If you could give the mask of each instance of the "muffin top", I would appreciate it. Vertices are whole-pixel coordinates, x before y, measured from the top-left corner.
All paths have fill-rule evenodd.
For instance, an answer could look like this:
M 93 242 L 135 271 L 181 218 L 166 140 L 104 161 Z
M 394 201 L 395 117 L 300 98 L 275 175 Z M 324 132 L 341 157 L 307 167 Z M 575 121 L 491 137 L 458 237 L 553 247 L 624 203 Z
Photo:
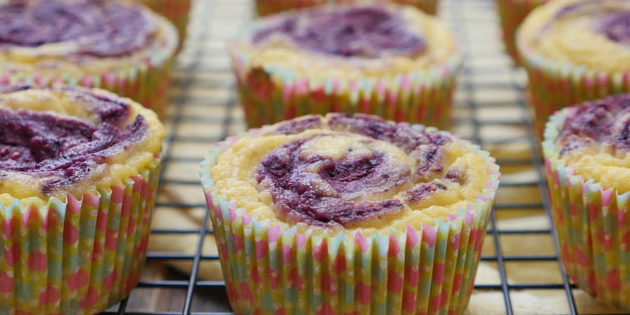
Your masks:
M 55 88 L 35 89 L 25 86 L 0 89 L 0 201 L 6 204 L 14 198 L 38 198 L 44 201 L 51 197 L 62 199 L 69 193 L 78 197 L 84 192 L 95 193 L 98 188 L 108 188 L 114 185 L 122 185 L 122 181 L 138 174 L 139 170 L 151 165 L 160 149 L 164 131 L 156 116 L 153 112 L 130 100 L 117 97 L 109 92 L 79 88 Z
M 324 229 L 365 229 L 394 228 L 402 230 L 409 226 L 419 229 L 423 224 L 433 225 L 436 218 L 445 220 L 450 215 L 458 215 L 459 209 L 464 209 L 480 195 L 490 177 L 487 166 L 480 156 L 467 149 L 448 135 L 415 127 L 405 123 L 391 123 L 375 116 L 361 115 L 328 114 L 327 116 L 307 116 L 265 127 L 251 136 L 243 137 L 219 156 L 217 163 L 211 170 L 212 179 L 220 194 L 225 194 L 229 200 L 235 200 L 238 207 L 263 220 L 267 219 L 285 224 Z
M 390 4 L 334 5 L 316 7 L 272 16 L 257 22 L 245 42 L 236 42 L 231 49 L 247 53 L 254 63 L 268 67 L 279 66 L 288 68 L 296 75 L 306 74 L 325 77 L 356 78 L 373 75 L 378 76 L 417 72 L 442 63 L 455 55 L 456 49 L 453 35 L 441 22 L 413 7 Z
M 526 52 L 530 50 L 546 58 L 556 62 L 566 63 L 576 66 L 582 66 L 593 70 L 611 72 L 621 72 L 630 69 L 630 1 L 626 0 L 560 0 L 551 2 L 533 11 L 527 18 L 521 27 L 518 40 L 520 48 Z
M 610 96 L 605 99 L 585 103 L 579 106 L 567 108 L 565 111 L 566 119 L 555 143 L 558 157 L 565 162 L 566 166 L 573 168 L 574 174 L 583 176 L 601 183 L 607 188 L 617 188 L 621 193 L 630 191 L 630 139 L 630 94 Z
M 286 40 L 302 49 L 332 56 L 347 57 L 380 58 L 387 56 L 394 56 L 413 57 L 422 53 L 427 48 L 422 35 L 407 28 L 403 20 L 391 12 L 378 7 L 358 7 L 335 11 L 326 11 L 320 10 L 308 11 L 296 16 L 288 16 L 279 23 L 260 30 L 255 33 L 253 39 L 254 45 L 265 41 L 274 36 Z
M 177 37 L 172 25 L 143 6 L 123 1 L 85 0 L 18 0 L 0 5 L 0 21 L 3 26 L 0 30 L 0 60 L 2 72 L 30 72 L 46 73 L 55 72 L 63 74 L 100 73 L 111 69 L 115 62 L 132 65 L 147 58 L 154 58 L 158 52 L 170 54 L 177 43 Z

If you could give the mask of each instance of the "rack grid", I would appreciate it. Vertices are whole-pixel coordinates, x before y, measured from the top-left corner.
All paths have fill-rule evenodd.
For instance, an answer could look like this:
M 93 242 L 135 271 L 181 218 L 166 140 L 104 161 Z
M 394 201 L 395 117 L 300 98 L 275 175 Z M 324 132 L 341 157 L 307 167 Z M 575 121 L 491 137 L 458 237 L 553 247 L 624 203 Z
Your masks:
M 476 282 L 475 292 L 498 292 L 507 315 L 518 314 L 514 307 L 515 292 L 530 291 L 554 292 L 565 297 L 567 314 L 584 314 L 576 304 L 573 293 L 577 291 L 568 279 L 559 260 L 550 213 L 539 148 L 532 132 L 523 91 L 526 80 L 522 71 L 515 68 L 503 52 L 494 3 L 488 0 L 442 0 L 440 17 L 451 26 L 467 52 L 465 66 L 459 78 L 459 86 L 455 96 L 452 132 L 479 144 L 494 153 L 505 174 L 501 185 L 491 220 L 481 260 L 498 271 L 498 282 Z M 199 223 L 198 228 L 156 227 L 152 230 L 153 237 L 163 236 L 186 237 L 194 251 L 149 252 L 145 275 L 130 297 L 102 314 L 231 314 L 223 282 L 197 279 L 203 262 L 217 262 L 218 256 L 204 252 L 206 238 L 212 232 L 197 175 L 197 166 L 204 152 L 215 142 L 245 129 L 243 117 L 235 99 L 234 81 L 225 49 L 225 42 L 252 17 L 252 4 L 246 0 L 198 0 L 193 3 L 190 31 L 184 51 L 180 54 L 173 77 L 172 104 L 166 125 L 169 133 L 166 142 L 156 215 L 163 211 L 176 211 L 188 213 Z M 510 281 L 512 263 L 547 263 L 548 272 L 557 274 L 557 281 Z M 508 241 L 516 237 L 540 239 L 547 243 L 551 250 L 541 254 L 518 253 Z M 503 219 L 515 214 L 530 213 L 540 219 L 540 224 L 524 228 L 503 227 Z M 533 202 L 511 202 L 514 189 L 531 194 Z M 189 273 L 181 273 L 170 267 L 174 262 L 184 262 L 190 265 Z M 510 170 L 523 170 L 527 175 L 523 177 L 513 177 Z

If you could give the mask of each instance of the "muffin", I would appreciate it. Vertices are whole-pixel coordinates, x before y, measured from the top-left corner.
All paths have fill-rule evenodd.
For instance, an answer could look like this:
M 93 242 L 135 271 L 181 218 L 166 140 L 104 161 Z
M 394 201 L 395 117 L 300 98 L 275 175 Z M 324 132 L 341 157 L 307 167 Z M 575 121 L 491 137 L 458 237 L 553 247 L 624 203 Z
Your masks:
M 244 110 L 247 123 L 252 128 L 308 114 L 321 114 L 335 112 L 376 114 L 385 118 L 398 121 L 420 122 L 444 128 L 448 126 L 452 94 L 462 59 L 451 32 L 439 21 L 410 6 L 375 4 L 361 5 L 331 5 L 278 15 L 256 21 L 249 31 L 230 44 L 230 51 L 237 82 L 237 93 Z
M 252 130 L 240 137 L 232 137 L 214 147 L 201 165 L 201 175 L 231 306 L 237 314 L 315 314 L 319 312 L 326 314 L 370 313 L 377 314 L 462 314 L 471 292 L 490 210 L 498 183 L 498 167 L 488 155 L 477 147 L 431 128 L 387 121 L 375 116 L 360 114 L 352 116 L 335 113 L 322 116 L 311 115 Z
M 628 47 L 630 35 L 630 2 L 613 0 L 597 1 L 558 0 L 550 2 L 533 11 L 527 18 L 520 28 L 517 41 L 520 56 L 529 76 L 529 83 L 527 91 L 534 115 L 535 130 L 541 135 L 548 116 L 560 108 L 611 95 L 630 91 L 630 51 Z
M 495 3 L 499 17 L 500 25 L 506 52 L 516 64 L 520 64 L 515 41 L 516 33 L 517 29 L 530 12 L 537 7 L 547 2 L 549 0 L 495 0 Z
M 171 61 L 178 43 L 177 32 L 170 22 L 143 6 L 129 1 L 17 0 L 0 5 L 0 20 L 4 26 L 0 30 L 0 85 L 14 85 L 24 84 L 38 86 L 61 84 L 72 86 L 100 87 L 130 98 L 161 114 L 165 106 Z
M 356 0 L 255 0 L 256 11 L 259 16 L 263 16 L 294 9 L 301 9 L 314 6 L 333 3 L 356 3 Z M 402 4 L 414 6 L 428 14 L 435 15 L 437 11 L 438 0 L 372 0 L 372 2 L 385 2 L 387 1 Z
M 167 18 L 177 29 L 179 37 L 179 43 L 177 49 L 178 53 L 182 48 L 186 38 L 186 32 L 189 19 L 189 13 L 191 6 L 190 0 L 139 0 L 144 4 L 159 14 Z
M 562 261 L 571 280 L 579 287 L 603 302 L 630 310 L 630 259 L 630 218 L 628 214 L 630 191 L 630 141 L 628 136 L 630 129 L 630 94 L 622 94 L 564 109 L 551 116 L 545 131 L 543 147 L 554 221 L 561 250 Z
M 139 280 L 145 260 L 160 163 L 159 156 L 164 131 L 155 114 L 137 103 L 102 90 L 74 87 L 52 88 L 36 88 L 25 86 L 0 88 L 0 223 L 0 313 L 12 314 L 93 314 L 104 310 L 127 296 Z

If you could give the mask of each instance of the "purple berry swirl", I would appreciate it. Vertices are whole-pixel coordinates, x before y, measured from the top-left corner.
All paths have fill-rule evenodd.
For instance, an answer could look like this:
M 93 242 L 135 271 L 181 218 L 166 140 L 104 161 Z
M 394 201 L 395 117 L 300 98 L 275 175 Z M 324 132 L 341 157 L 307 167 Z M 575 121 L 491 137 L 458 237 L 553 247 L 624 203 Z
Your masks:
M 142 115 L 137 115 L 132 123 L 125 125 L 131 113 L 130 105 L 126 100 L 93 93 L 88 89 L 61 88 L 56 92 L 65 94 L 68 99 L 79 104 L 86 104 L 94 117 L 90 121 L 51 112 L 9 108 L 2 104 L 10 101 L 14 102 L 16 98 L 6 98 L 5 93 L 28 92 L 29 87 L 15 87 L 0 89 L 0 174 L 17 173 L 35 176 L 43 179 L 42 192 L 48 194 L 57 188 L 64 187 L 82 179 L 106 162 L 108 158 L 125 150 L 131 145 L 141 141 L 147 132 L 147 123 Z
M 312 9 L 301 11 L 295 14 L 284 16 L 276 22 L 265 28 L 258 30 L 253 37 L 254 44 L 269 40 L 275 37 L 283 38 L 306 50 L 332 56 L 343 57 L 379 58 L 385 56 L 416 56 L 422 53 L 426 48 L 426 43 L 422 36 L 412 31 L 401 15 L 379 6 L 364 6 L 362 7 L 341 7 L 334 10 L 328 9 Z
M 0 50 L 15 47 L 36 47 L 52 44 L 67 44 L 73 53 L 80 55 L 100 57 L 116 57 L 130 54 L 144 47 L 155 35 L 158 26 L 140 7 L 117 1 L 94 0 L 88 1 L 40 0 L 31 1 L 21 0 L 12 2 L 0 6 Z
M 630 11 L 623 12 L 618 12 L 610 13 L 605 16 L 600 20 L 600 24 L 597 28 L 598 31 L 603 34 L 609 39 L 616 42 L 627 45 L 630 45 Z
M 567 19 L 587 15 L 592 16 L 594 21 L 591 26 L 593 31 L 605 36 L 610 40 L 622 44 L 630 45 L 630 3 L 626 0 L 588 0 L 586 1 L 579 1 L 565 6 L 558 10 L 553 16 L 553 20 L 544 25 L 539 31 L 538 36 L 540 38 L 553 27 L 554 20 Z
M 582 149 L 592 148 L 597 149 L 611 149 L 615 152 L 624 155 L 630 151 L 630 94 L 624 94 L 609 97 L 604 99 L 585 103 L 580 106 L 570 108 L 564 125 L 557 140 L 560 150 L 560 156 L 574 152 L 578 152 Z
M 256 168 L 255 176 L 259 191 L 267 193 L 271 196 L 276 213 L 287 222 L 301 222 L 316 226 L 336 226 L 351 227 L 365 220 L 383 220 L 390 216 L 407 211 L 440 191 L 445 192 L 449 186 L 463 184 L 466 180 L 465 171 L 457 168 L 448 168 L 446 148 L 453 143 L 450 137 L 436 132 L 416 129 L 405 123 L 391 123 L 375 116 L 361 115 L 348 116 L 341 114 L 330 114 L 325 118 L 314 116 L 278 124 L 266 132 L 273 135 L 300 135 L 296 139 L 283 143 L 263 156 Z

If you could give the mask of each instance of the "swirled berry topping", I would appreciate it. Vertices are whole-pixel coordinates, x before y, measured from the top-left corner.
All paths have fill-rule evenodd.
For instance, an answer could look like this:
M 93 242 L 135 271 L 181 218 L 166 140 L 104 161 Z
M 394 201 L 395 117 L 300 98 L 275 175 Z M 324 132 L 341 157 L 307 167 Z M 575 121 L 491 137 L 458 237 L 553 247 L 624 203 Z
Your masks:
M 621 43 L 626 44 L 630 44 L 630 10 L 625 12 L 612 13 L 605 16 L 601 19 L 601 24 L 598 31 L 606 35 L 610 40 Z
M 616 42 L 624 44 L 630 44 L 630 3 L 625 0 L 590 0 L 588 1 L 582 1 L 570 4 L 557 11 L 554 17 L 555 20 L 584 15 L 591 15 L 595 17 L 595 22 L 593 26 L 594 31 L 604 35 L 609 39 Z M 552 27 L 552 21 L 542 27 L 538 35 L 539 38 Z M 606 3 L 616 5 L 609 7 L 603 5 Z
M 337 10 L 311 9 L 283 19 L 281 22 L 259 31 L 254 35 L 253 42 L 258 43 L 264 41 L 275 35 L 283 36 L 304 49 L 325 54 L 344 57 L 353 57 L 378 58 L 384 56 L 414 56 L 423 52 L 426 48 L 426 43 L 420 35 L 410 32 L 402 17 L 379 6 L 365 6 L 363 7 L 349 7 Z
M 129 117 L 129 104 L 102 96 L 90 94 L 89 91 L 73 90 L 71 95 L 76 99 L 90 103 L 99 123 L 95 124 L 78 119 L 51 113 L 23 109 L 13 110 L 3 106 L 0 99 L 0 171 L 17 172 L 36 175 L 46 179 L 42 189 L 47 194 L 55 188 L 71 184 L 84 177 L 99 164 L 106 163 L 107 158 L 125 149 L 128 145 L 140 141 L 144 135 L 147 127 L 144 118 L 138 115 L 133 123 L 121 130 L 118 126 Z
M 443 146 L 452 140 L 438 133 L 414 129 L 406 123 L 391 124 L 377 117 L 364 115 L 347 116 L 340 114 L 328 115 L 329 131 L 283 144 L 266 155 L 258 165 L 256 172 L 259 188 L 269 192 L 277 209 L 283 217 L 295 222 L 303 222 L 313 225 L 338 225 L 347 226 L 368 218 L 380 217 L 402 211 L 406 203 L 415 202 L 440 189 L 447 189 L 440 181 L 460 182 L 462 175 L 455 171 L 450 171 L 441 179 L 422 182 L 429 178 L 434 178 L 442 172 Z M 296 120 L 294 124 L 279 124 L 276 129 L 282 134 L 286 127 L 312 124 L 314 119 Z M 402 193 L 403 197 L 394 197 Z
M 274 128 L 273 132 L 279 134 L 287 134 L 287 135 L 299 133 L 306 130 L 319 127 L 323 124 L 320 116 L 313 116 L 302 119 L 296 120 L 292 120 L 276 124 L 276 128 Z
M 39 0 L 33 1 L 14 1 L 0 7 L 0 50 L 12 46 L 35 47 L 47 44 L 62 43 L 70 43 L 75 46 L 72 53 L 102 57 L 126 55 L 133 52 L 144 46 L 153 35 L 156 29 L 155 23 L 151 20 L 137 7 L 115 1 L 93 0 L 89 1 Z
M 557 140 L 561 145 L 560 155 L 566 154 L 577 149 L 586 148 L 597 145 L 601 147 L 609 147 L 619 152 L 626 152 L 630 151 L 630 94 L 612 96 L 602 100 L 589 102 L 577 107 L 570 109 L 570 113 Z
M 344 130 L 365 135 L 372 138 L 389 142 L 400 148 L 407 154 L 414 158 L 419 165 L 414 175 L 421 176 L 433 172 L 438 172 L 442 171 L 441 160 L 443 153 L 441 147 L 451 140 L 447 137 L 435 132 L 420 132 L 412 128 L 407 123 L 401 123 L 393 125 L 384 120 L 375 116 L 363 115 L 359 114 L 351 117 L 343 115 L 333 115 L 329 122 L 331 129 L 336 130 Z

